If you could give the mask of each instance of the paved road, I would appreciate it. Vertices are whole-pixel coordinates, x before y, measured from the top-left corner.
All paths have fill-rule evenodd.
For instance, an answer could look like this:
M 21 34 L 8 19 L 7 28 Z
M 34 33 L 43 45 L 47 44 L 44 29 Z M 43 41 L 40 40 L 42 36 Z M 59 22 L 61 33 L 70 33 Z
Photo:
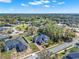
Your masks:
M 53 53 L 56 53 L 63 50 L 68 47 L 75 44 L 75 43 L 79 42 L 79 40 L 77 39 L 73 39 L 73 41 L 69 43 L 68 41 L 68 43 L 64 43 L 59 45 L 54 48 L 50 48 L 49 51 L 53 51 Z M 36 57 L 31 55 L 31 56 L 27 58 L 23 58 L 26 59 L 36 59 L 34 58 Z
M 72 45 L 73 45 L 78 42 L 79 42 L 78 39 L 73 39 L 73 41 L 69 43 L 64 43 L 60 45 L 59 45 L 54 48 L 48 49 L 51 51 L 53 51 L 53 53 L 56 53 L 60 51 L 65 49 L 66 48 L 67 48 Z

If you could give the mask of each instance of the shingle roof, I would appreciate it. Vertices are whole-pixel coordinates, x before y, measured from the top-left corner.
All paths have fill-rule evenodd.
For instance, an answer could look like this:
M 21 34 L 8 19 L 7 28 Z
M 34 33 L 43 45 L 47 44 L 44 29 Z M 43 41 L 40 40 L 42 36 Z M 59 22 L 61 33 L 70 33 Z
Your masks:
M 79 59 L 79 52 L 73 52 L 64 57 L 61 59 Z
M 6 24 L 3 26 L 12 26 L 12 24 Z
M 0 31 L 2 31 L 7 29 L 9 28 L 1 27 L 0 26 Z
M 35 37 L 34 36 L 33 43 L 41 44 L 46 42 L 49 38 L 49 37 L 43 34 L 41 34 L 39 35 Z
M 14 48 L 16 48 L 17 53 L 18 52 L 25 51 L 23 50 L 27 49 L 27 45 L 25 41 L 24 43 L 21 38 L 20 40 L 19 38 L 14 40 L 9 40 L 5 42 L 4 51 L 6 51 L 10 50 Z

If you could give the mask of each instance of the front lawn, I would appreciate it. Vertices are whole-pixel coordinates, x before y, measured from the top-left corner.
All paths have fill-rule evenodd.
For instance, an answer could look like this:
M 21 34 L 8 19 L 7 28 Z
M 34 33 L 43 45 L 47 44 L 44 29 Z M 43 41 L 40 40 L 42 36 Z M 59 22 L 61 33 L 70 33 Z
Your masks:
M 27 36 L 29 37 L 23 36 L 25 40 L 29 42 L 29 43 L 32 42 L 33 38 L 32 36 Z
M 8 51 L 6 52 L 1 52 L 1 58 L 4 59 L 11 59 L 11 55 L 12 51 Z
M 33 40 L 33 37 L 31 36 L 25 38 L 28 40 L 31 41 Z
M 78 51 L 79 53 L 79 48 L 75 47 L 74 47 L 70 49 L 70 52 L 77 52 Z
M 39 51 L 38 47 L 33 43 L 29 43 L 30 46 L 33 52 L 35 52 Z

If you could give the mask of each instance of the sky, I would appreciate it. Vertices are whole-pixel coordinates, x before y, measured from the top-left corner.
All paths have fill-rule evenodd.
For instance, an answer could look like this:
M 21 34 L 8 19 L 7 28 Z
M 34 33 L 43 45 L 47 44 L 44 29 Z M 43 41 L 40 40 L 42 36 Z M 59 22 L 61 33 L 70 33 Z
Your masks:
M 32 13 L 30 14 L 35 13 L 37 14 L 38 13 L 79 13 L 79 0 L 0 0 L 0 13 Z

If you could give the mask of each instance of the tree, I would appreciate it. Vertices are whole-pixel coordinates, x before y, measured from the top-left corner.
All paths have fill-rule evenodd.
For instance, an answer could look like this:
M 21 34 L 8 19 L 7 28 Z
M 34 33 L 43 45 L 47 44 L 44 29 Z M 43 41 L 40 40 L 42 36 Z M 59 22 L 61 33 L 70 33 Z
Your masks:
M 73 30 L 66 28 L 65 28 L 63 37 L 65 41 L 68 40 L 70 40 L 75 37 L 75 32 Z
M 51 59 L 51 57 L 52 53 L 46 49 L 47 50 L 42 50 L 42 51 L 38 53 L 38 59 Z
M 40 30 L 39 28 L 38 33 L 43 33 L 50 37 L 51 40 L 55 42 L 58 42 L 61 38 L 63 34 L 63 28 L 58 26 L 57 27 L 57 23 L 49 20 L 50 21 L 46 20 L 46 23 L 40 27 Z
M 4 44 L 4 42 L 2 41 L 0 41 L 0 53 L 2 51 Z

